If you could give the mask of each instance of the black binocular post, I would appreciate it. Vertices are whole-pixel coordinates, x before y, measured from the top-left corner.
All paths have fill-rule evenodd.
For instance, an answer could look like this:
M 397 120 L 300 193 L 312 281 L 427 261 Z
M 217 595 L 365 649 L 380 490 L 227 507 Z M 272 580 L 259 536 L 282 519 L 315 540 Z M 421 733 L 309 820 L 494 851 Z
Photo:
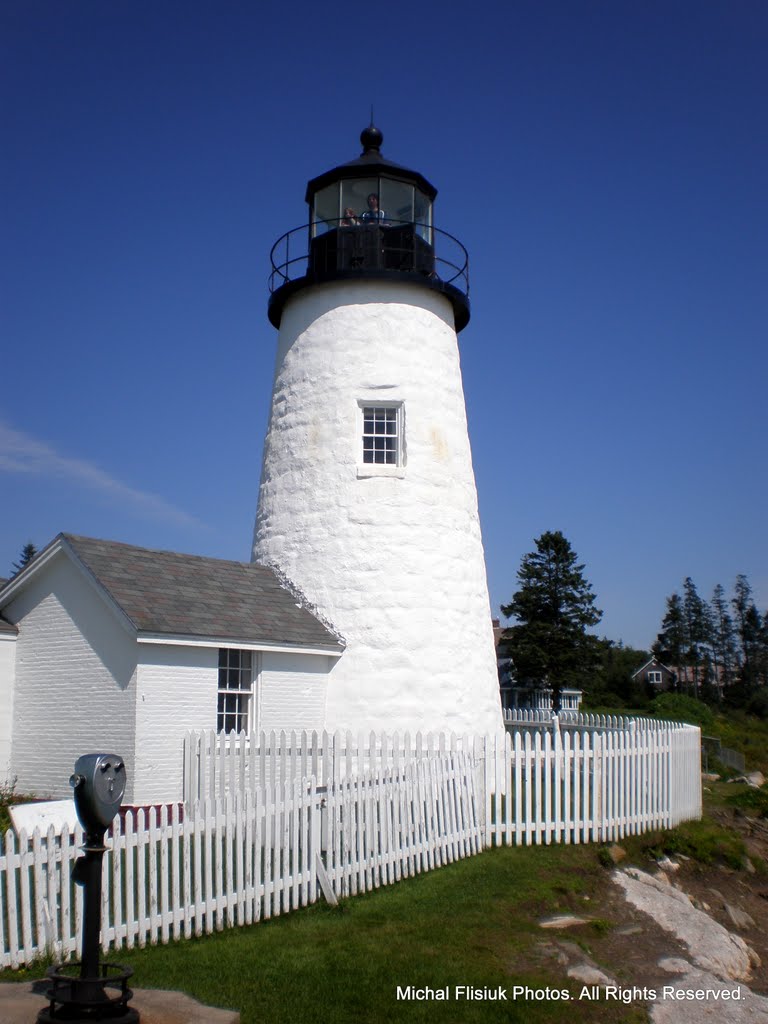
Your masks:
M 102 879 L 102 864 L 105 851 L 104 840 L 105 831 L 88 833 L 85 837 L 84 855 L 77 860 L 74 867 L 73 876 L 74 881 L 83 888 L 83 928 L 80 975 L 83 990 L 88 986 L 88 979 L 99 978 L 99 956 L 101 913 Z M 99 999 L 95 989 L 100 987 L 96 981 L 92 995 Z
M 139 1013 L 127 1005 L 133 993 L 126 985 L 133 971 L 120 965 L 100 961 L 100 946 L 103 858 L 106 851 L 103 837 L 119 809 L 125 788 L 125 769 L 122 757 L 106 754 L 92 754 L 79 757 L 71 780 L 78 817 L 85 832 L 83 854 L 75 863 L 72 878 L 83 890 L 83 924 L 81 962 L 53 966 L 47 973 L 53 984 L 47 993 L 50 1005 L 38 1014 L 37 1024 L 54 1024 L 61 1021 L 70 1024 L 139 1024 Z

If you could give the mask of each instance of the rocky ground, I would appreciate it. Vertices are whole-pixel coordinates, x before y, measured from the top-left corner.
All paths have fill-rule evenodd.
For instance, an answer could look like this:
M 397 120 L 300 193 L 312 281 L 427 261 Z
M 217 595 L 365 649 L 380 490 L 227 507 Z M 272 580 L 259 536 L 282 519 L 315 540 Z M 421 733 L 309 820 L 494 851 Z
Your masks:
M 541 964 L 556 962 L 567 976 L 586 985 L 598 985 L 604 998 L 606 986 L 615 986 L 623 996 L 636 995 L 635 1005 L 645 1005 L 654 1024 L 696 1024 L 710 1020 L 723 1024 L 768 1024 L 768 875 L 746 860 L 741 871 L 718 864 L 706 865 L 686 857 L 663 858 L 648 871 L 626 866 L 621 848 L 612 849 L 617 864 L 603 893 L 574 907 L 572 914 L 542 921 L 542 938 L 535 954 Z M 768 822 L 724 809 L 713 809 L 709 816 L 740 834 L 750 855 L 768 865 Z

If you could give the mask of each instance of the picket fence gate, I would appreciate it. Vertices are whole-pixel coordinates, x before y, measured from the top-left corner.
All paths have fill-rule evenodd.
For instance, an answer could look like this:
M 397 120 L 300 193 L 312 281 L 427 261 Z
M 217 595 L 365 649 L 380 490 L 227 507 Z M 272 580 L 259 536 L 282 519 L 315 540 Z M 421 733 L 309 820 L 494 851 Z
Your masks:
M 319 788 L 313 776 L 231 793 L 220 799 L 126 813 L 117 818 L 105 841 L 101 937 L 103 951 L 160 943 L 266 919 L 315 902 L 321 884 L 328 899 L 365 892 L 478 852 L 482 843 L 473 773 L 465 754 L 454 752 L 385 769 L 352 774 Z M 84 836 L 79 826 L 71 836 L 67 831 L 15 835 L 11 829 L 0 840 L 0 967 L 18 968 L 44 953 L 63 961 L 80 950 L 83 919 L 82 890 L 73 883 L 72 872 Z

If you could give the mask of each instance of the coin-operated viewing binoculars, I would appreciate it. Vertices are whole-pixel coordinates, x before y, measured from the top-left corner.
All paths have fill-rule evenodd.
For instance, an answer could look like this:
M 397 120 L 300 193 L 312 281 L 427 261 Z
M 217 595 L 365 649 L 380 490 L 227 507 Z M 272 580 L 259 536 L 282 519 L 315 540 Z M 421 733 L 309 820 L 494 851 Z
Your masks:
M 105 851 L 104 836 L 120 808 L 126 785 L 126 772 L 123 758 L 116 754 L 94 753 L 78 757 L 70 783 L 74 790 L 75 807 L 84 832 L 83 856 L 76 861 L 72 877 L 83 889 L 84 908 L 81 962 L 55 966 L 47 971 L 53 985 L 46 994 L 51 1004 L 38 1015 L 37 1024 L 51 1024 L 58 1021 L 80 1024 L 107 1022 L 111 1024 L 138 1024 L 139 1013 L 127 1005 L 133 993 L 126 985 L 133 970 L 99 960 L 101 917 L 102 864 Z
M 77 759 L 70 783 L 74 790 L 74 800 L 78 817 L 87 835 L 98 834 L 102 839 L 105 832 L 120 809 L 126 785 L 126 774 L 123 759 L 117 755 L 109 754 L 86 754 Z

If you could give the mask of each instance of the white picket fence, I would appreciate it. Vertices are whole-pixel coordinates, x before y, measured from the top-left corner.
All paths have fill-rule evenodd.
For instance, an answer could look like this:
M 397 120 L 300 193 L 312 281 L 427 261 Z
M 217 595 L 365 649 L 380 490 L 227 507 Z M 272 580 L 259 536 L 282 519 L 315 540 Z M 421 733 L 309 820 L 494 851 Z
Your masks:
M 651 720 L 568 716 L 534 716 L 493 737 L 279 734 L 245 735 L 189 734 L 184 745 L 185 806 L 126 813 L 108 836 L 103 875 L 102 948 L 145 945 L 247 924 L 314 902 L 321 887 L 327 898 L 364 892 L 500 844 L 607 842 L 650 829 L 671 827 L 701 814 L 700 731 L 695 727 Z M 71 878 L 83 834 L 42 835 L 37 831 L 31 836 L 9 832 L 0 841 L 0 966 L 18 967 L 45 951 L 62 960 L 78 950 L 82 921 L 82 894 Z
M 578 724 L 529 729 L 486 741 L 485 780 L 485 845 L 508 844 L 606 842 L 654 829 L 667 828 L 701 816 L 700 732 L 697 727 L 652 723 L 647 729 L 633 722 L 632 727 L 598 729 Z
M 207 731 L 187 733 L 184 743 L 183 801 L 188 806 L 196 800 L 223 799 L 227 794 L 257 789 L 265 785 L 314 775 L 319 786 L 335 783 L 343 778 L 373 770 L 391 768 L 395 773 L 408 764 L 462 750 L 476 760 L 484 758 L 482 738 L 448 736 L 444 734 L 410 735 L 339 732 L 221 733 Z
M 485 844 L 507 843 L 607 841 L 655 828 L 666 828 L 701 815 L 700 731 L 697 727 L 665 721 L 568 713 L 555 716 L 548 712 L 524 712 L 512 731 L 490 737 L 432 735 L 394 736 L 316 733 L 244 734 L 189 733 L 185 742 L 184 801 L 219 798 L 276 781 L 289 780 L 310 771 L 322 784 L 371 770 L 400 769 L 403 765 L 451 752 L 465 752 L 474 767 Z
M 480 851 L 482 843 L 473 773 L 465 755 L 455 752 L 382 770 L 351 774 L 319 789 L 313 777 L 267 785 L 190 806 L 132 811 L 117 819 L 107 839 L 103 871 L 102 950 L 160 943 L 256 922 L 316 901 L 320 883 L 329 898 L 364 892 Z M 67 832 L 15 836 L 10 829 L 0 841 L 0 967 L 18 967 L 46 952 L 62 961 L 79 950 L 82 925 L 82 892 L 71 876 L 84 837 L 78 827 L 73 837 Z

